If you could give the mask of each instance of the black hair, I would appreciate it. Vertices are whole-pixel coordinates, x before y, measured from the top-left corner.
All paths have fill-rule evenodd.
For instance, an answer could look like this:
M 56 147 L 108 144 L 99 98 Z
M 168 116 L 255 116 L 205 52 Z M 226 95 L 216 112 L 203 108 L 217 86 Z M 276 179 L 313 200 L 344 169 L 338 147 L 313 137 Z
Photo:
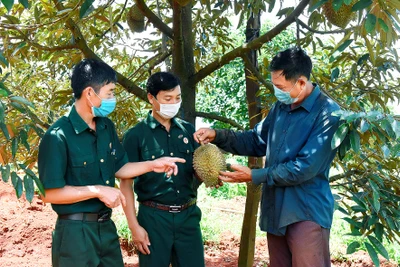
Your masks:
M 293 47 L 286 50 L 282 51 L 275 55 L 270 64 L 268 69 L 272 72 L 274 71 L 278 71 L 282 70 L 282 74 L 286 80 L 290 80 L 295 81 L 301 76 L 305 76 L 309 81 L 310 77 L 312 68 L 312 63 L 310 58 L 305 51 L 298 47 Z
M 149 93 L 155 97 L 156 97 L 159 92 L 162 91 L 169 91 L 173 89 L 177 86 L 180 85 L 180 81 L 178 77 L 175 75 L 169 72 L 157 72 L 150 76 L 148 80 L 146 85 L 147 93 Z
M 80 99 L 81 96 L 84 89 L 88 87 L 92 87 L 97 94 L 104 85 L 117 82 L 116 72 L 108 65 L 105 62 L 94 59 L 84 59 L 75 66 L 72 71 L 71 80 L 71 86 L 73 90 L 74 96 L 76 99 Z

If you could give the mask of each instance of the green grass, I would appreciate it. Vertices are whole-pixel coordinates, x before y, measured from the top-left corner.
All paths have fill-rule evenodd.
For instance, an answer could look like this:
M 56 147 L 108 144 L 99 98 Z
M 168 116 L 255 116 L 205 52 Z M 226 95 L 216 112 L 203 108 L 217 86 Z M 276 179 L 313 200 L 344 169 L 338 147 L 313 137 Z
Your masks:
M 224 184 L 223 188 L 215 189 L 206 188 L 203 184 L 198 191 L 198 205 L 202 211 L 201 227 L 204 241 L 213 242 L 217 242 L 221 240 L 221 236 L 228 231 L 240 237 L 243 218 L 246 190 L 245 184 Z M 343 220 L 340 211 L 335 211 L 334 216 L 330 239 L 330 246 L 332 258 L 345 261 L 350 257 L 346 253 L 347 245 L 354 241 L 362 241 L 361 237 L 355 237 L 346 234 L 350 232 L 349 224 Z M 131 234 L 126 222 L 123 212 L 114 212 L 113 218 L 117 226 L 118 234 L 123 238 L 131 241 Z M 400 244 L 390 244 L 385 240 L 383 244 L 387 250 L 391 259 L 400 264 Z M 266 238 L 266 234 L 260 231 L 257 223 L 256 238 Z M 232 206 L 234 202 L 236 206 Z

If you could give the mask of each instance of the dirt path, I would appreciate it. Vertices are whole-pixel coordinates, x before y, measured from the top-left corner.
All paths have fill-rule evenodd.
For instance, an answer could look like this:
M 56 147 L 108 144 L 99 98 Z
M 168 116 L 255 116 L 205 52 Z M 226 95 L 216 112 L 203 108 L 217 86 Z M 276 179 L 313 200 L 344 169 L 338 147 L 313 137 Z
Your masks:
M 49 205 L 46 205 L 39 199 L 35 197 L 31 205 L 22 198 L 18 200 L 11 185 L 0 181 L 0 267 L 51 267 L 51 234 L 56 220 L 56 216 Z M 237 262 L 240 242 L 240 237 L 229 233 L 224 233 L 219 243 L 209 243 L 205 244 L 206 258 L 206 267 L 232 267 L 237 266 Z M 361 252 L 351 256 L 346 262 L 335 261 L 332 266 L 350 267 L 373 267 L 372 263 L 369 258 L 365 253 Z M 268 260 L 267 246 L 265 239 L 257 240 L 254 266 L 261 267 L 266 267 Z M 134 267 L 138 266 L 137 256 L 131 253 L 131 247 L 123 240 L 121 244 L 124 258 L 125 266 Z M 382 262 L 381 266 L 394 267 L 398 265 Z

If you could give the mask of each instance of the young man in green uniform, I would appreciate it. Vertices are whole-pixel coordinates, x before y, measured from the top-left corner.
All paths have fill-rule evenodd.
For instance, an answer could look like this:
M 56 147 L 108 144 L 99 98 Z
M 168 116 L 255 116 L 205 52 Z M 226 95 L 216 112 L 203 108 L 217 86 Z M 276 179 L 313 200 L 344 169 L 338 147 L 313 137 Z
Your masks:
M 52 266 L 68 267 L 101 266 L 124 266 L 123 262 L 118 237 L 114 223 L 110 220 L 111 214 L 111 209 L 121 204 L 125 206 L 125 199 L 121 192 L 114 187 L 116 177 L 121 179 L 134 177 L 149 172 L 161 172 L 167 176 L 177 173 L 177 165 L 173 162 L 184 162 L 183 159 L 165 157 L 157 160 L 137 163 L 128 163 L 126 154 L 119 140 L 113 124 L 106 116 L 114 110 L 116 102 L 114 95 L 114 91 L 116 80 L 116 74 L 113 69 L 103 62 L 87 59 L 75 66 L 71 79 L 71 84 L 76 100 L 69 114 L 61 118 L 49 128 L 40 143 L 38 161 L 39 176 L 45 188 L 44 202 L 51 203 L 58 217 L 53 235 L 52 250 Z
M 175 117 L 181 105 L 181 92 L 179 80 L 175 75 L 167 72 L 159 72 L 152 75 L 147 82 L 148 99 L 153 107 L 147 118 L 126 133 L 123 140 L 123 145 L 131 162 L 141 162 L 161 157 L 166 155 L 180 157 L 186 160 L 186 164 L 179 164 L 179 175 L 167 178 L 164 174 L 151 172 L 139 176 L 135 179 L 134 188 L 139 204 L 139 209 L 137 218 L 132 187 L 133 180 L 121 180 L 121 192 L 125 195 L 127 204 L 124 208 L 135 245 L 139 251 L 139 266 L 154 267 L 160 267 L 177 266 L 204 267 L 204 251 L 200 226 L 201 212 L 196 203 L 197 189 L 200 183 L 194 175 L 192 164 L 193 152 L 197 145 L 193 140 L 194 127 L 189 123 Z

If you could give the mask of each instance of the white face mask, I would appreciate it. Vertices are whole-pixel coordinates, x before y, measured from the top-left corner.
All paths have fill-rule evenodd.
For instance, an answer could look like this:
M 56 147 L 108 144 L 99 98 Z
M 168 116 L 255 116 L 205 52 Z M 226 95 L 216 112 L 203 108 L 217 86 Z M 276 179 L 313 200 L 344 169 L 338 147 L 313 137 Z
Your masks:
M 182 101 L 178 102 L 180 103 L 172 104 L 162 104 L 160 103 L 156 100 L 159 103 L 160 107 L 160 111 L 157 111 L 158 114 L 165 119 L 170 119 L 176 116 L 179 111 L 181 104 Z

